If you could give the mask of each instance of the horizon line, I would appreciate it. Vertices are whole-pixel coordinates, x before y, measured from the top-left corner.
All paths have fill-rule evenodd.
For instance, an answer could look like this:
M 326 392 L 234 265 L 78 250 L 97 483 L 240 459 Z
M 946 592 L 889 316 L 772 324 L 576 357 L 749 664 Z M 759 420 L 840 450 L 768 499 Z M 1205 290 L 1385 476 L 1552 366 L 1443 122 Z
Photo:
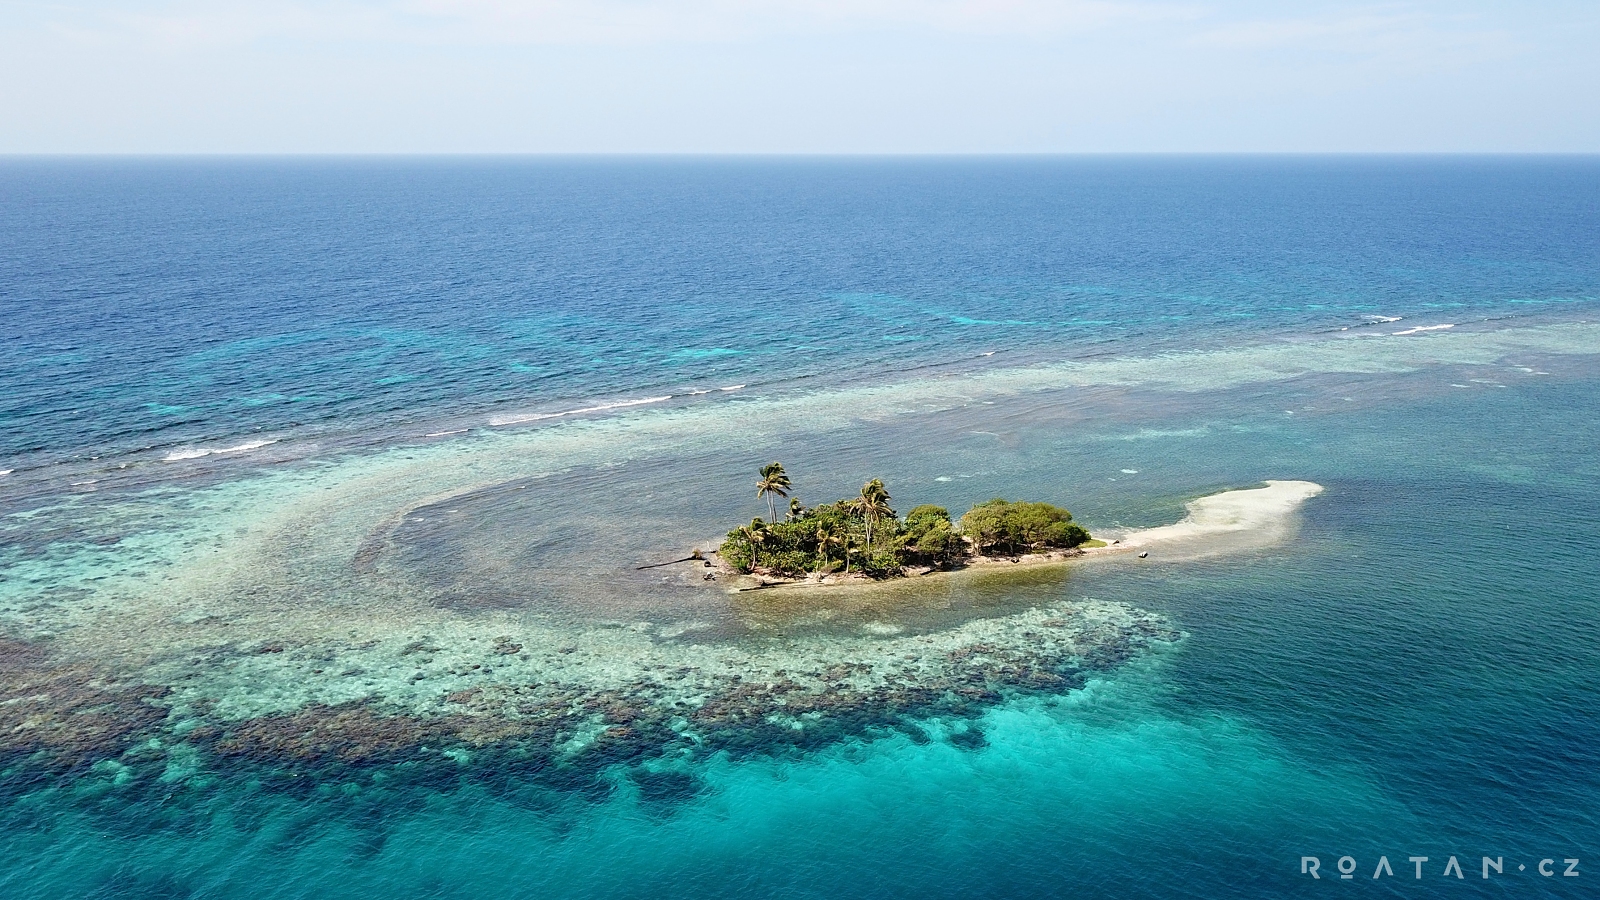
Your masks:
M 1137 157 L 1158 158 L 1235 157 L 1408 157 L 1412 158 L 1431 157 L 1600 157 L 1600 150 L 1192 150 L 1177 151 L 1118 150 L 1114 151 L 45 151 L 0 151 L 0 160 L 39 159 L 246 159 L 341 158 L 345 159 L 548 158 L 594 158 L 861 159 L 1020 159 Z

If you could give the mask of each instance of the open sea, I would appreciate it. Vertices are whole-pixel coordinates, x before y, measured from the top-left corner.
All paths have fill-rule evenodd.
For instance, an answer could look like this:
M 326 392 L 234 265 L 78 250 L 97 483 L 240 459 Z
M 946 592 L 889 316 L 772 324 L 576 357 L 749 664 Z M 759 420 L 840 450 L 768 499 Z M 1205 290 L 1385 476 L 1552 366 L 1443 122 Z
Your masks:
M 1082 158 L 0 159 L 0 898 L 682 898 L 1589 897 L 1600 863 L 1600 157 L 1088 157 Z M 1288 479 L 1324 486 L 1266 538 L 1201 551 L 978 574 L 799 602 L 730 593 L 686 567 L 651 569 L 766 511 L 753 491 L 759 465 L 778 459 L 807 504 L 847 496 L 881 476 L 902 512 L 924 501 L 960 511 L 997 495 L 1061 503 L 1092 531 L 1173 524 L 1198 497 Z

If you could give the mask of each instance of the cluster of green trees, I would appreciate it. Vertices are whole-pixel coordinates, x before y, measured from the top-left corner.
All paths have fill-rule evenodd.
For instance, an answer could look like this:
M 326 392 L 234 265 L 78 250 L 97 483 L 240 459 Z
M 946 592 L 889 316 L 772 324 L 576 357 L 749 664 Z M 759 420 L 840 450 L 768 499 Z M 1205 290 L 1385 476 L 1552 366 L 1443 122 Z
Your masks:
M 773 462 L 761 468 L 756 497 L 768 502 L 769 520 L 756 519 L 730 532 L 718 552 L 722 559 L 744 573 L 759 571 L 787 577 L 814 572 L 861 572 L 877 578 L 896 576 L 907 566 L 951 567 L 970 555 L 1000 552 L 1011 554 L 1075 547 L 1091 539 L 1087 531 L 1072 522 L 1070 512 L 1046 503 L 992 500 L 974 507 L 954 523 L 945 508 L 932 505 L 917 506 L 901 518 L 890 505 L 891 498 L 881 479 L 867 481 L 858 496 L 808 508 L 790 495 L 791 482 L 781 463 Z M 788 499 L 787 515 L 778 522 L 778 500 Z
M 1071 514 L 1066 510 L 1047 503 L 1023 501 L 1012 502 L 1001 499 L 994 499 L 973 507 L 960 520 L 960 530 L 983 553 L 1000 550 L 1006 553 L 1033 552 L 1045 548 L 1069 548 L 1078 546 L 1090 540 L 1089 532 L 1071 521 Z

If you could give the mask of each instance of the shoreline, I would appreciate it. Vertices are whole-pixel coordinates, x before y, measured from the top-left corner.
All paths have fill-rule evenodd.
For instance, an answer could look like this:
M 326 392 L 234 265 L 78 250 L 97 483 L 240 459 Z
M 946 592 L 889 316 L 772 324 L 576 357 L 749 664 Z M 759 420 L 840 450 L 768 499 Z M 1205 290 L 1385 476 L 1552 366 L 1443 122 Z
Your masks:
M 898 577 L 878 579 L 859 573 L 810 575 L 800 578 L 741 573 L 722 559 L 716 550 L 694 552 L 710 563 L 719 583 L 735 582 L 725 592 L 737 594 L 769 590 L 866 587 L 910 583 L 935 576 L 951 576 L 975 570 L 1058 566 L 1089 559 L 1117 556 L 1137 551 L 1140 559 L 1163 547 L 1180 548 L 1179 558 L 1211 555 L 1233 549 L 1227 546 L 1203 547 L 1209 541 L 1220 543 L 1230 538 L 1245 538 L 1250 546 L 1264 546 L 1279 542 L 1287 530 L 1290 518 L 1304 502 L 1324 492 L 1323 485 L 1301 480 L 1266 480 L 1263 487 L 1225 490 L 1186 502 L 1186 517 L 1173 524 L 1137 529 L 1110 529 L 1094 540 L 1102 545 L 1007 556 L 977 555 L 964 559 L 960 565 L 944 569 L 919 567 Z

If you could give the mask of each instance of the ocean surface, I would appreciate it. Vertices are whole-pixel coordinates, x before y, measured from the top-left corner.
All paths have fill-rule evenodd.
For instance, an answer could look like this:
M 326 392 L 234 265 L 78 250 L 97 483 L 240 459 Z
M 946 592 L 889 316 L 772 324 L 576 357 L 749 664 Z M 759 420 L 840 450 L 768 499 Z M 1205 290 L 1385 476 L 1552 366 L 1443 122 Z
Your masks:
M 0 897 L 342 898 L 1591 896 L 1600 843 L 1600 158 L 1117 158 L 1052 159 L 8 159 L 0 169 Z M 646 570 L 765 512 L 753 493 L 757 467 L 780 458 L 806 503 L 843 498 L 881 476 L 901 511 L 927 501 L 959 511 L 996 495 L 1060 502 L 1092 531 L 1172 524 L 1196 497 L 1288 478 L 1325 487 L 1267 538 L 1193 552 L 974 576 L 811 604 L 732 594 L 682 569 Z M 891 660 L 913 669 L 788 724 L 737 711 L 763 688 L 839 662 L 885 671 Z M 922 650 L 1013 654 L 981 698 L 930 701 Z M 1042 622 L 1072 634 L 1080 655 L 1049 660 L 1056 681 L 1022 683 Z

